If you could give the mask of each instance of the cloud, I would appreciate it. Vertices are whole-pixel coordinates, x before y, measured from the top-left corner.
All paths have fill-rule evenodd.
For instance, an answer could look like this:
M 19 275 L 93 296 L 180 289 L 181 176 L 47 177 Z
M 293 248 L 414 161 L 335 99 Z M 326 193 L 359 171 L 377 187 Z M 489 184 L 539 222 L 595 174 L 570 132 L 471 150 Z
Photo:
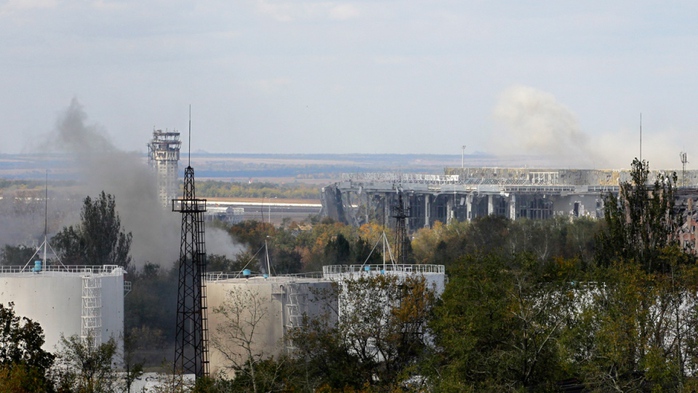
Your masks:
M 346 20 L 358 17 L 360 13 L 357 7 L 349 4 L 340 4 L 332 7 L 329 12 L 329 16 L 331 19 L 342 20 Z
M 281 22 L 288 22 L 297 20 L 312 19 L 323 19 L 346 20 L 358 17 L 360 13 L 359 9 L 355 6 L 349 3 L 327 2 L 275 1 L 265 0 L 257 0 L 256 5 L 257 11 Z
M 10 0 L 0 5 L 0 15 L 6 14 L 10 14 L 18 12 L 40 9 L 51 9 L 56 8 L 58 4 L 58 0 Z

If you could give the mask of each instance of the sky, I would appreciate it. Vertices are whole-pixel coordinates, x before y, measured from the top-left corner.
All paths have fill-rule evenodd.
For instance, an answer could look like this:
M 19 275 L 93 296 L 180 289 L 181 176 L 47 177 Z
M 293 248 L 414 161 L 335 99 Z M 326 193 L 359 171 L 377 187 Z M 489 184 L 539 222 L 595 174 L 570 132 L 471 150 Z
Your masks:
M 642 132 L 642 155 L 653 167 L 680 168 L 679 152 L 687 152 L 689 163 L 698 155 L 693 136 L 698 130 L 698 23 L 698 1 L 516 1 L 332 1 L 278 0 L 122 1 L 0 0 L 0 116 L 3 126 L 0 153 L 30 153 L 46 143 L 75 99 L 93 125 L 121 151 L 144 153 L 153 128 L 186 131 L 191 104 L 193 152 L 228 153 L 340 153 L 461 154 L 463 144 L 467 153 L 549 155 L 563 165 L 590 168 L 626 168 L 640 153 L 640 128 Z

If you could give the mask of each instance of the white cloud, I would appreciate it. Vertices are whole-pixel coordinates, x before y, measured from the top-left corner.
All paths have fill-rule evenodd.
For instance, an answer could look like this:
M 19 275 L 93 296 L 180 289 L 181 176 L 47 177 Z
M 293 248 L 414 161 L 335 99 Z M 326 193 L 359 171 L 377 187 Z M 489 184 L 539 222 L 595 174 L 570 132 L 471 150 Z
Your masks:
M 358 17 L 360 13 L 357 7 L 353 5 L 349 4 L 340 4 L 332 7 L 329 12 L 330 19 L 345 20 L 351 19 L 357 17 Z
M 50 9 L 55 8 L 59 5 L 57 0 L 10 0 L 0 5 L 0 14 L 9 14 L 28 10 L 41 9 Z
M 256 0 L 256 7 L 259 12 L 281 22 L 288 22 L 297 20 L 312 19 L 322 19 L 345 20 L 354 18 L 360 15 L 360 11 L 356 6 L 347 3 L 329 2 L 274 1 L 272 0 Z

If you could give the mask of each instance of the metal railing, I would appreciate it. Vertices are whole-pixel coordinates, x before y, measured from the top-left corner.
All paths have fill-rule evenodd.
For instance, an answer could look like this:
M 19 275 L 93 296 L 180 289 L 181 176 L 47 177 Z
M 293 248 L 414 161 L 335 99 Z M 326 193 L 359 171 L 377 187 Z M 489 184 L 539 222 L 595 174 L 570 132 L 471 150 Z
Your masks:
M 114 269 L 124 269 L 117 265 L 72 265 L 50 264 L 47 266 L 42 265 L 38 273 L 50 272 L 71 273 L 109 274 L 113 273 Z M 0 266 L 0 274 L 34 273 L 34 264 L 29 264 L 25 266 L 14 265 L 7 266 L 7 265 Z
M 285 274 L 268 276 L 268 275 L 260 273 L 252 273 L 248 275 L 244 275 L 243 272 L 237 272 L 233 273 L 227 272 L 207 272 L 205 275 L 205 281 L 209 282 L 236 279 L 248 279 L 255 278 L 259 279 L 262 278 L 271 281 L 287 281 L 290 279 L 316 279 L 324 277 L 322 272 L 314 272 L 290 274 Z
M 427 274 L 431 273 L 440 274 L 445 274 L 445 265 L 423 264 L 376 264 L 370 265 L 333 265 L 323 266 L 323 276 L 351 273 L 374 272 L 391 272 L 412 273 Z

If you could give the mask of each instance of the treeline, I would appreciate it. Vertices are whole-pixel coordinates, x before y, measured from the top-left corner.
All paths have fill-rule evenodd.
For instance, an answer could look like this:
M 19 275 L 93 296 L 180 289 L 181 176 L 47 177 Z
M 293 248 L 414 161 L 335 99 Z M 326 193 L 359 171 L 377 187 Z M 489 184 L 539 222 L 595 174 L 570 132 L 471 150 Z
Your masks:
M 540 221 L 512 220 L 492 216 L 450 225 L 436 224 L 413 233 L 408 249 L 408 262 L 445 265 L 448 278 L 444 292 L 439 297 L 421 281 L 358 280 L 342 289 L 361 306 L 342 311 L 340 317 L 327 314 L 304 318 L 301 327 L 289 332 L 295 351 L 272 357 L 254 356 L 224 365 L 238 375 L 234 380 L 219 374 L 198 382 L 200 391 L 217 392 L 306 391 L 329 392 L 533 392 L 592 391 L 677 392 L 698 390 L 698 268 L 693 251 L 677 241 L 683 219 L 673 204 L 676 178 L 659 176 L 653 187 L 647 187 L 647 162 L 634 161 L 631 181 L 621 185 L 620 198 L 608 195 L 604 220 L 558 218 Z M 296 223 L 287 221 L 279 228 L 263 222 L 248 221 L 233 225 L 216 224 L 244 247 L 234 259 L 209 254 L 208 271 L 238 272 L 243 268 L 266 273 L 264 246 L 268 248 L 273 274 L 319 271 L 323 265 L 377 263 L 383 260 L 380 242 L 385 228 L 373 223 L 356 228 L 327 220 Z M 142 269 L 129 272 L 134 289 L 126 298 L 126 333 L 133 338 L 136 358 L 151 361 L 170 355 L 175 312 L 176 268 L 147 264 Z M 249 298 L 223 311 L 256 309 L 264 305 Z M 229 313 L 231 324 L 241 320 Z M 387 230 L 387 239 L 395 239 L 395 234 Z M 376 301 L 387 295 L 387 302 Z
M 198 180 L 196 186 L 198 195 L 202 197 L 217 198 L 270 198 L 293 199 L 319 199 L 320 190 L 317 186 L 301 183 L 278 184 L 267 182 L 255 182 L 251 183 L 237 182 L 229 182 L 210 180 Z
M 297 352 L 277 358 L 251 359 L 246 363 L 229 365 L 239 377 L 229 381 L 219 375 L 210 381 L 209 391 L 438 392 L 492 392 L 511 391 L 544 392 L 577 391 L 670 392 L 693 391 L 698 388 L 698 275 L 695 255 L 677 240 L 683 218 L 673 205 L 676 178 L 660 176 L 652 187 L 647 187 L 647 163 L 634 161 L 632 181 L 621 185 L 621 198 L 606 197 L 606 219 L 598 222 L 582 220 L 514 221 L 494 217 L 418 231 L 411 242 L 411 258 L 418 263 L 437 263 L 447 265 L 448 283 L 440 299 L 434 303 L 418 283 L 401 283 L 392 288 L 384 282 L 350 284 L 341 288 L 362 287 L 348 298 L 357 300 L 359 315 L 341 314 L 336 325 L 323 318 L 308 319 L 291 335 Z M 315 243 L 310 245 L 299 232 L 294 243 L 303 268 L 312 268 L 314 256 L 350 263 L 364 258 L 362 242 L 372 246 L 376 234 L 369 226 L 353 229 L 327 222 L 313 227 Z M 372 306 L 386 294 L 387 315 Z M 259 234 L 245 242 L 259 246 Z M 370 287 L 380 296 L 370 296 Z

